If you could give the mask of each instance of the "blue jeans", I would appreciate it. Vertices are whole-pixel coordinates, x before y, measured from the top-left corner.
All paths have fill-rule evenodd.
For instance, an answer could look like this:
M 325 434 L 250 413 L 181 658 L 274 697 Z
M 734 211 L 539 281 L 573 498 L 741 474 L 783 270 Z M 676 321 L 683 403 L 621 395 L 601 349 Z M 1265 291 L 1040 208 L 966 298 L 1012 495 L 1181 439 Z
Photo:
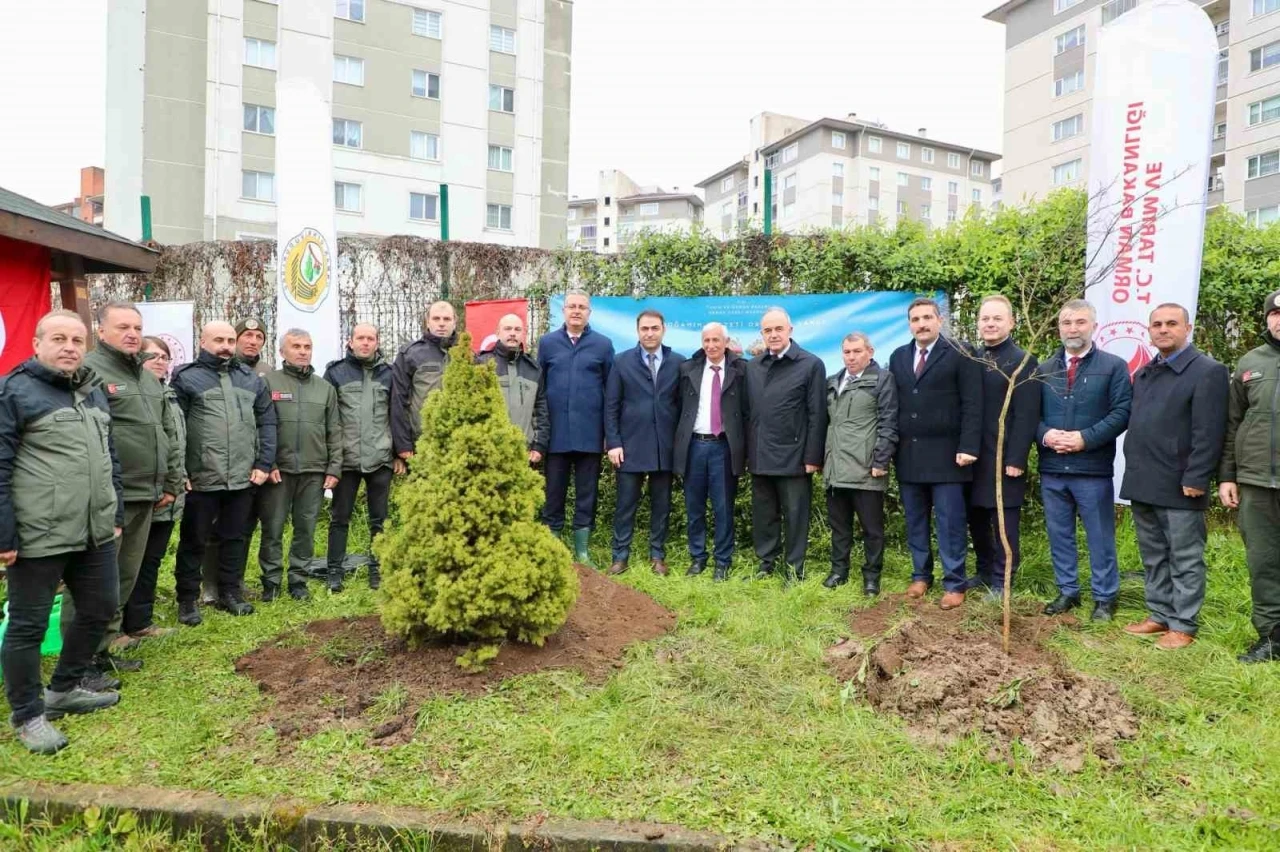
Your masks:
M 948 591 L 964 591 L 968 586 L 966 575 L 966 558 L 967 552 L 965 486 L 961 483 L 917 483 L 899 482 L 906 523 L 907 541 L 913 564 L 912 581 L 933 582 L 933 563 L 931 543 L 931 516 L 937 527 L 938 551 L 943 567 L 943 586 Z
M 1092 595 L 1095 602 L 1109 602 L 1116 598 L 1119 588 L 1119 576 L 1115 538 L 1114 484 L 1111 476 L 1096 476 L 1041 474 L 1041 493 L 1056 583 L 1061 594 L 1078 598 L 1080 594 L 1076 529 L 1077 515 L 1083 524 L 1089 551 Z
M 687 468 L 684 474 L 684 488 L 688 530 L 687 535 L 689 552 L 693 562 L 705 562 L 707 558 L 706 539 L 707 535 L 706 504 L 710 497 L 714 518 L 714 564 L 728 566 L 732 561 L 735 546 L 733 508 L 738 480 L 732 473 L 730 449 L 727 441 L 723 439 L 714 442 L 692 439 L 689 450 Z
M 665 560 L 665 549 L 668 530 L 673 474 L 669 471 L 642 473 L 617 471 L 617 491 L 612 549 L 613 562 L 626 562 L 629 558 L 633 537 L 635 516 L 639 505 L 645 480 L 648 479 L 650 512 L 649 559 Z

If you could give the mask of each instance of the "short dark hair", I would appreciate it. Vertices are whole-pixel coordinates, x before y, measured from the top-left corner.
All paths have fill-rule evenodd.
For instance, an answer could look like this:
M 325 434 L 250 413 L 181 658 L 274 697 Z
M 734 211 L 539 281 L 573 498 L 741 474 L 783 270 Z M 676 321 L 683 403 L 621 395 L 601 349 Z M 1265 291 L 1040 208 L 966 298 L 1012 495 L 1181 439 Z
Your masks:
M 162 338 L 154 336 L 143 336 L 143 346 L 151 345 L 163 351 L 166 357 L 173 357 L 169 346 Z
M 918 297 L 909 304 L 908 311 L 908 317 L 915 308 L 923 306 L 929 306 L 933 308 L 936 315 L 941 318 L 942 312 L 938 303 L 935 299 L 927 297 Z
M 1183 316 L 1183 320 L 1185 324 L 1190 324 L 1190 318 L 1188 310 L 1180 304 L 1173 302 L 1165 302 L 1154 307 L 1149 315 L 1149 319 L 1157 310 L 1169 308 L 1170 309 L 1177 309 L 1181 311 Z
M 637 317 L 637 327 L 643 318 L 647 316 L 655 318 L 665 327 L 665 319 L 662 313 L 655 309 L 645 309 L 640 312 Z

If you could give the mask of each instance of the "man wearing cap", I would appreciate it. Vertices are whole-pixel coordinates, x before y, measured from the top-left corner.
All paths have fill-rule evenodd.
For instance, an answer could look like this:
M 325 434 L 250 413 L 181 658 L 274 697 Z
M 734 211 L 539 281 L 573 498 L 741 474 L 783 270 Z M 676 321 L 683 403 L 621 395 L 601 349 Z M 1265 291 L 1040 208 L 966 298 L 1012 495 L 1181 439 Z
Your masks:
M 391 427 L 394 453 L 401 459 L 408 461 L 414 457 L 416 442 L 421 432 L 421 411 L 428 395 L 441 387 L 449 349 L 456 344 L 456 315 L 453 307 L 448 301 L 437 301 L 429 306 L 426 318 L 426 331 L 422 337 L 401 349 L 392 366 Z
M 1280 660 L 1280 290 L 1268 295 L 1263 310 L 1265 327 L 1262 344 L 1245 354 L 1230 380 L 1225 446 L 1219 470 L 1219 495 L 1223 505 L 1239 509 L 1238 521 L 1246 549 L 1246 557 L 1251 579 L 1253 625 L 1260 638 L 1239 659 L 1244 664 Z

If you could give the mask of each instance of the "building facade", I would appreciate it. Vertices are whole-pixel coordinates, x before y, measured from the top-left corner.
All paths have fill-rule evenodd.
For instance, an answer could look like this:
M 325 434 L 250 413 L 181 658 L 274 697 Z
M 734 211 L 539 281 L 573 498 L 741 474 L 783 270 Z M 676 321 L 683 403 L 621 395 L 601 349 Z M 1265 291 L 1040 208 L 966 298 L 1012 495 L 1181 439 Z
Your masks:
M 725 239 L 746 228 L 759 228 L 763 222 L 765 170 L 772 171 L 771 215 L 775 230 L 794 232 L 881 223 L 891 226 L 907 218 L 940 227 L 963 217 L 970 208 L 989 209 L 992 203 L 992 168 L 1001 155 L 930 138 L 923 127 L 914 134 L 896 132 L 879 123 L 860 121 L 854 113 L 843 119 L 824 118 L 813 122 L 766 112 L 751 121 L 752 153 L 697 184 L 704 190 L 706 228 Z
M 1004 194 L 1007 204 L 1041 197 L 1059 186 L 1084 186 L 1088 173 L 1093 80 L 1098 31 L 1146 0 L 1013 0 L 986 15 L 1006 27 Z M 1216 30 L 1219 47 L 1215 115 L 1212 137 L 1208 202 L 1211 207 L 1222 205 L 1260 224 L 1280 219 L 1280 13 L 1280 0 L 1209 0 L 1199 3 Z
M 151 196 L 154 238 L 163 243 L 275 236 L 275 90 L 282 61 L 295 77 L 301 67 L 331 103 L 335 214 L 338 234 L 406 234 L 431 238 L 441 236 L 441 184 L 448 184 L 450 238 L 551 248 L 563 241 L 567 196 L 572 0 L 309 0 L 311 6 L 291 8 L 286 13 L 332 18 L 331 58 L 279 56 L 281 11 L 277 2 L 258 0 L 112 0 L 108 16 L 107 143 L 107 227 L 136 238 L 141 232 L 138 197 Z
M 101 167 L 91 166 L 80 168 L 80 192 L 74 201 L 52 207 L 52 209 L 93 225 L 104 226 L 104 171 Z
M 703 203 L 699 194 L 680 191 L 678 187 L 668 191 L 656 186 L 640 186 L 622 172 L 615 169 L 600 172 L 597 194 L 595 198 L 574 198 L 569 201 L 565 245 L 577 249 L 609 254 L 623 250 L 632 239 L 644 232 L 688 233 L 701 224 L 703 217 Z

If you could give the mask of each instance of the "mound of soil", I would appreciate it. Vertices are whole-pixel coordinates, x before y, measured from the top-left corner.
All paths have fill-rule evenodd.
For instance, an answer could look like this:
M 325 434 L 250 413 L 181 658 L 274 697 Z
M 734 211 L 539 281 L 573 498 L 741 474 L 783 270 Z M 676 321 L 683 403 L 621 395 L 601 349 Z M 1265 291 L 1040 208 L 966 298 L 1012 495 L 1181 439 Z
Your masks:
M 255 680 L 263 692 L 281 697 L 267 712 L 267 720 L 283 738 L 304 736 L 336 723 L 374 726 L 373 738 L 388 744 L 412 738 L 412 713 L 425 699 L 450 694 L 479 694 L 511 677 L 551 669 L 572 669 L 582 673 L 588 682 L 600 682 L 619 666 L 626 646 L 661 636 L 675 627 L 675 615 L 641 592 L 615 582 L 592 569 L 576 564 L 581 592 L 562 628 L 540 647 L 514 642 L 505 643 L 483 673 L 467 673 L 454 662 L 468 647 L 443 641 L 411 650 L 403 639 L 386 635 L 378 616 L 312 622 L 301 630 L 279 636 L 237 660 L 235 670 Z
M 827 651 L 830 668 L 842 682 L 851 682 L 874 709 L 904 717 L 911 732 L 924 740 L 943 744 L 977 731 L 994 739 L 993 759 L 1010 759 L 1015 741 L 1031 753 L 1037 766 L 1053 765 L 1068 771 L 1080 771 L 1089 752 L 1108 764 L 1119 764 L 1116 742 L 1137 736 L 1137 717 L 1112 685 L 1075 671 L 1043 644 L 1056 628 L 1077 624 L 1072 617 L 1054 619 L 1025 613 L 1012 618 L 1010 654 L 1002 652 L 998 609 L 968 606 L 945 613 L 936 606 L 894 596 L 854 615 L 849 624 L 857 637 L 847 640 Z

